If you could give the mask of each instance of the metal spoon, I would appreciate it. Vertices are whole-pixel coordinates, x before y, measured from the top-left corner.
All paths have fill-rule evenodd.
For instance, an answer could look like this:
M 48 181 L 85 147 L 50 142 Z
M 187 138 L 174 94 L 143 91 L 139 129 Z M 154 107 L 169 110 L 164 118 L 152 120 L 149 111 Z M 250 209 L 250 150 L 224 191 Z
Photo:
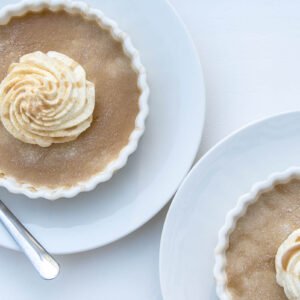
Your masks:
M 59 265 L 54 259 L 40 244 L 12 213 L 0 199 L 0 220 L 12 237 L 28 258 L 31 262 L 42 278 L 47 279 L 54 279 L 59 273 Z

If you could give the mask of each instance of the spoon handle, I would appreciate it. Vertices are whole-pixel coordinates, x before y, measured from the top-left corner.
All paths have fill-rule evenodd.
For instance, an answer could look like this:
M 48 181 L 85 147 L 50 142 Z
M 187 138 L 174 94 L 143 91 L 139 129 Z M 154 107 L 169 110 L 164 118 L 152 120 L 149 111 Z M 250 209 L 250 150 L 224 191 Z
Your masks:
M 59 265 L 54 259 L 40 244 L 12 213 L 0 199 L 0 220 L 12 237 L 28 258 L 31 262 L 42 278 L 47 279 L 54 279 L 58 275 L 59 271 Z

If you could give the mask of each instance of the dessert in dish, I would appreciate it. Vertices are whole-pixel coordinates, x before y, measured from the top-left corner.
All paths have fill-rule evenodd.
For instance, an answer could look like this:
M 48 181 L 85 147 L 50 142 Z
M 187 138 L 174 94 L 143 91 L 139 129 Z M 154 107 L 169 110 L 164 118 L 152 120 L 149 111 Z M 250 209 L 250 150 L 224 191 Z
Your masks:
M 262 190 L 256 190 L 256 194 L 251 196 L 245 195 L 246 202 L 241 201 L 236 209 L 232 211 L 230 216 L 227 220 L 226 230 L 220 235 L 228 239 L 226 243 L 222 242 L 221 250 L 217 246 L 217 254 L 224 261 L 214 270 L 219 286 L 219 295 L 221 299 L 241 299 L 245 300 L 256 299 L 274 299 L 278 300 L 295 299 L 300 299 L 300 279 L 299 275 L 300 259 L 300 179 L 294 179 L 281 183 L 277 183 L 268 188 L 264 182 Z
M 76 13 L 69 13 L 63 10 L 63 6 L 57 11 L 52 11 L 50 6 L 35 12 L 28 12 L 21 16 L 11 18 L 9 22 L 0 26 L 0 52 L 1 58 L 0 79 L 1 83 L 0 108 L 1 117 L 0 132 L 0 172 L 2 178 L 9 177 L 36 190 L 45 188 L 54 190 L 60 188 L 68 189 L 88 181 L 106 170 L 108 166 L 118 160 L 124 150 L 131 144 L 127 152 L 127 156 L 134 151 L 138 139 L 143 131 L 144 120 L 146 116 L 148 90 L 143 69 L 139 62 L 134 65 L 133 59 L 139 60 L 137 52 L 121 32 L 119 37 L 114 36 L 112 27 L 102 25 L 94 10 L 90 20 L 84 9 L 76 7 Z M 125 164 L 127 157 L 122 157 L 123 161 L 116 169 Z M 130 44 L 126 49 L 125 43 Z
M 227 258 L 227 269 L 228 287 L 233 299 L 287 299 L 282 288 L 278 285 L 276 281 L 275 258 L 278 248 L 291 232 L 300 227 L 300 181 L 293 181 L 289 183 L 277 185 L 274 189 L 261 195 L 257 201 L 249 206 L 244 216 L 239 219 L 233 232 L 231 233 L 229 241 L 229 247 L 226 254 Z

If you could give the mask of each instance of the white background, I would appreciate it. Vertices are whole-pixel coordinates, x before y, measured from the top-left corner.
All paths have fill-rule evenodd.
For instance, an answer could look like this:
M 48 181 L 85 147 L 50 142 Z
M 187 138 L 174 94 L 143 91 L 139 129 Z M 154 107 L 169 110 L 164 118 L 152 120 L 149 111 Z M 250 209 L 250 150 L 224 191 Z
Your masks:
M 277 113 L 300 108 L 300 2 L 296 0 L 222 0 L 170 0 L 186 24 L 194 40 L 202 62 L 207 91 L 207 116 L 200 155 L 204 153 L 227 134 L 252 121 Z M 76 285 L 77 297 L 88 300 L 161 300 L 159 285 L 158 260 L 160 236 L 167 208 L 138 231 L 126 238 L 109 246 L 82 254 L 78 254 L 59 258 L 64 267 L 61 275 L 63 284 L 52 282 L 43 282 L 36 276 L 30 276 L 33 271 L 21 254 L 0 248 L 0 269 L 5 271 L 0 272 L 0 282 L 4 282 L 4 275 L 13 278 L 27 278 L 27 280 L 16 280 L 20 286 L 16 286 L 15 281 L 11 280 L 5 290 L 11 290 L 19 299 L 28 300 L 42 299 L 44 293 L 51 294 L 51 287 L 55 289 L 67 289 L 72 300 L 72 292 Z M 92 294 L 93 286 L 100 286 L 101 295 Z M 81 285 L 82 278 L 92 278 L 90 285 Z M 28 296 L 27 290 L 34 290 L 32 297 Z M 15 296 L 6 300 L 17 300 Z M 11 268 L 14 263 L 18 268 Z M 59 296 L 54 299 L 60 300 Z

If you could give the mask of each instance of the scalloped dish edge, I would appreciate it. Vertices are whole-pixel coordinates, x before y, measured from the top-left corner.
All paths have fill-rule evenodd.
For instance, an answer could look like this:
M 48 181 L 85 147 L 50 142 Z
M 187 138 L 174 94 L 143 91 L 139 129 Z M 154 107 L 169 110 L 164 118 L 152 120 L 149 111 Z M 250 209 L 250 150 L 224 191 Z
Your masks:
M 227 288 L 227 280 L 226 267 L 227 261 L 226 256 L 226 252 L 228 248 L 230 235 L 235 228 L 237 222 L 246 212 L 249 205 L 256 202 L 261 194 L 270 191 L 278 184 L 282 184 L 287 183 L 293 179 L 300 178 L 300 167 L 292 167 L 283 172 L 272 173 L 267 180 L 254 184 L 250 192 L 240 197 L 236 205 L 226 216 L 225 222 L 218 235 L 218 242 L 215 251 L 215 261 L 214 270 L 213 270 L 216 283 L 216 291 L 220 300 L 231 300 L 232 298 Z
M 115 172 L 125 166 L 129 157 L 137 148 L 138 142 L 145 129 L 145 121 L 149 112 L 148 102 L 149 94 L 149 87 L 147 83 L 146 71 L 141 61 L 139 53 L 133 45 L 130 38 L 127 33 L 123 32 L 119 27 L 116 22 L 106 17 L 100 10 L 91 8 L 89 5 L 83 2 L 75 2 L 68 0 L 39 1 L 29 0 L 21 2 L 3 7 L 0 11 L 0 26 L 8 23 L 12 17 L 22 16 L 29 12 L 39 12 L 45 9 L 53 11 L 58 11 L 63 10 L 70 14 L 74 13 L 81 14 L 85 19 L 94 20 L 104 29 L 108 30 L 114 39 L 122 43 L 124 53 L 130 58 L 132 68 L 138 75 L 137 85 L 141 93 L 139 97 L 139 112 L 135 121 L 135 128 L 130 135 L 128 144 L 121 150 L 117 159 L 108 164 L 104 170 L 93 176 L 88 180 L 77 184 L 71 187 L 64 187 L 52 189 L 45 187 L 35 187 L 27 183 L 22 183 L 0 172 L 0 186 L 5 187 L 9 192 L 17 194 L 23 194 L 30 198 L 44 198 L 50 200 L 56 200 L 60 198 L 70 198 L 74 197 L 80 193 L 93 190 L 99 183 L 107 181 L 112 177 Z

